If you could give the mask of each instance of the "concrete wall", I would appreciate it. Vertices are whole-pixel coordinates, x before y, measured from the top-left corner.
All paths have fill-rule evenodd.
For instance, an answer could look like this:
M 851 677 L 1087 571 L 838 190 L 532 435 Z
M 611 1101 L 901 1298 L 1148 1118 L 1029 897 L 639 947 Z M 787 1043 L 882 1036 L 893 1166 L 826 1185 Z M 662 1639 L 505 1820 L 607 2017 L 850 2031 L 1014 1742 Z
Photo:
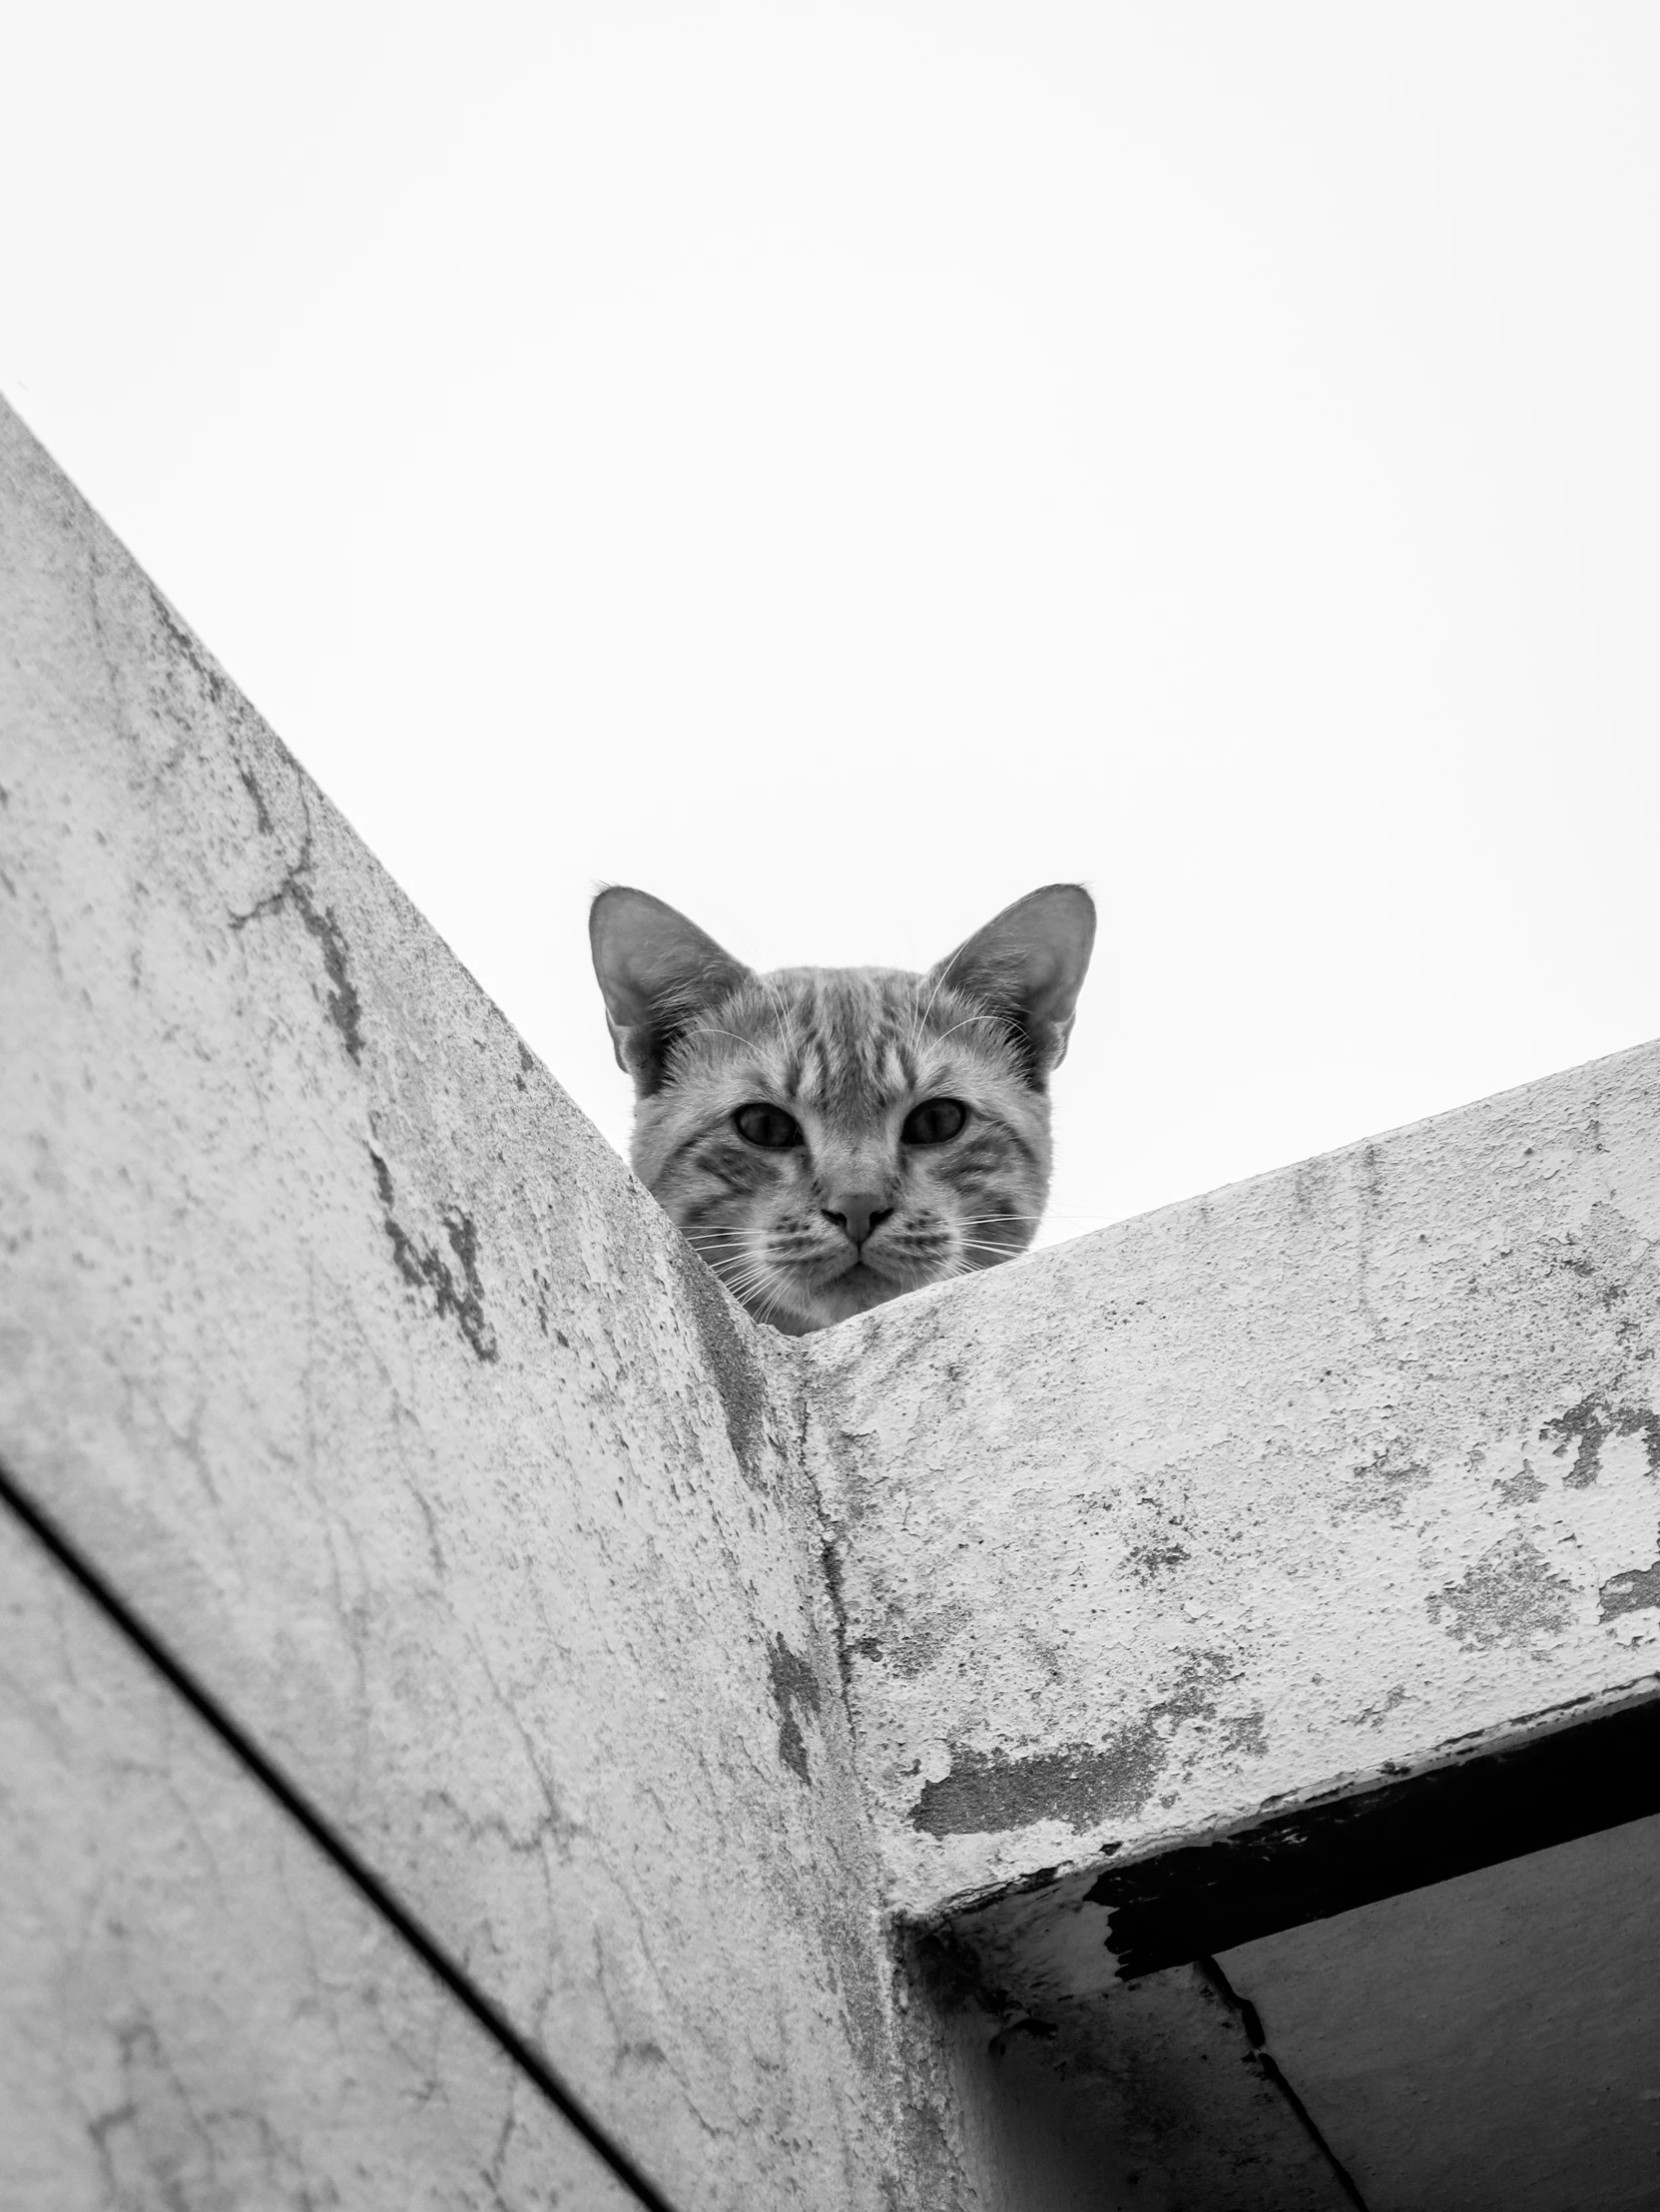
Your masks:
M 0 2134 L 0 2201 L 19 2212 L 98 2206 L 274 2206 L 338 2202 L 480 2212 L 505 2204 L 625 2207 L 633 2201 L 395 1937 L 122 1638 L 15 1524 L 0 1524 L 0 2072 L 7 2116 Z
M 0 412 L 0 1462 L 608 2125 L 677 2206 L 881 2206 L 1010 2201 L 1004 2162 L 1023 2160 L 1021 2112 L 961 2114 L 954 2043 L 921 2006 L 898 2014 L 869 1832 L 855 1782 L 812 1487 L 801 1462 L 795 1377 L 736 1308 L 15 418 Z M 180 1896 L 211 1893 L 213 1914 L 168 1957 L 174 1995 L 199 1954 L 206 1989 L 240 1947 L 271 1976 L 271 2004 L 303 2010 L 315 1992 L 292 1968 L 311 1909 L 258 1872 L 222 1887 L 194 1883 L 189 1804 L 231 1787 L 190 1774 L 177 1782 L 178 1855 L 121 1866 L 145 1926 L 182 1928 Z M 123 2155 L 143 2157 L 151 2091 L 264 2110 L 244 2059 L 166 1995 L 126 1995 L 121 1972 L 67 1994 L 31 1936 L 24 2039 L 72 1997 L 107 2054 L 142 2010 L 158 2043 Z M 52 1901 L 61 1836 L 98 1837 L 116 1723 L 67 1763 L 45 1742 L 5 1779 L 44 1904 L 80 1926 L 74 1890 Z M 96 2119 L 62 2075 L 66 2103 L 31 2097 L 0 2154 L 33 2176 Z M 352 2059 L 367 2133 L 393 2136 L 410 2093 L 408 2052 L 372 2035 Z M 458 2127 L 454 2156 L 507 2171 L 501 2084 Z M 350 2130 L 298 2143 L 303 2169 L 358 2204 Z M 277 2101 L 307 2063 L 315 2098 L 333 2095 L 326 2040 L 278 2054 L 259 2035 Z M 129 2202 L 84 2142 L 64 2203 Z M 604 2174 L 562 2150 L 535 2185 L 580 2172 L 563 2201 L 610 2205 Z M 154 1813 L 183 1718 L 156 1720 L 153 1694 L 136 1736 L 156 1736 Z M 467 2041 L 453 2022 L 410 2031 L 431 2052 Z M 355 1985 L 371 2013 L 379 1968 L 365 1963 Z
M 748 1322 L 17 421 L 0 410 L 0 1777 L 7 1915 L 0 1917 L 0 2200 L 58 2207 L 626 2203 L 537 2081 L 549 2065 L 674 2206 L 936 2212 L 1277 2212 L 1426 2202 L 1423 2145 L 1454 2138 L 1390 2106 L 1420 2095 L 1421 1933 L 1470 1879 L 1469 1930 L 1583 1880 L 1625 1930 L 1655 1923 L 1644 1817 L 1660 1810 L 1660 1420 L 1653 1383 L 1660 1235 L 1660 1048 L 1648 1048 L 893 1306 L 816 1340 L 784 1341 Z M 1536 2086 L 1520 2119 L 1501 2110 L 1502 2054 L 1455 2089 L 1506 2147 L 1508 2204 L 1567 2201 L 1516 2127 L 1573 2138 Z M 1648 2088 L 1634 2074 L 1601 2124 L 1613 2174 L 1643 2172 Z M 1445 1961 L 1452 2009 L 1490 1987 L 1492 1935 Z M 1659 1925 L 1622 1950 L 1627 2011 L 1660 1974 Z
M 1660 1679 L 1660 1046 L 1650 1045 L 1058 1248 L 959 1289 L 923 1294 L 809 1342 L 814 1411 L 837 1532 L 855 1722 L 896 1902 L 920 1918 L 1042 1868 L 1155 1852 L 1279 1803 L 1346 1789 L 1644 1692 Z
M 1042 2028 L 1052 2061 L 1093 2086 L 1114 2137 L 1199 2203 L 1230 2203 L 1266 2169 L 1289 2204 L 1334 2176 L 1373 2212 L 1647 2206 L 1660 2144 L 1660 1047 L 1650 1045 L 893 1306 L 805 1344 L 812 1457 L 824 1472 L 859 1762 L 895 1911 L 956 1934 L 982 1985 Z M 1204 2062 L 1231 2024 L 1256 2070 Z

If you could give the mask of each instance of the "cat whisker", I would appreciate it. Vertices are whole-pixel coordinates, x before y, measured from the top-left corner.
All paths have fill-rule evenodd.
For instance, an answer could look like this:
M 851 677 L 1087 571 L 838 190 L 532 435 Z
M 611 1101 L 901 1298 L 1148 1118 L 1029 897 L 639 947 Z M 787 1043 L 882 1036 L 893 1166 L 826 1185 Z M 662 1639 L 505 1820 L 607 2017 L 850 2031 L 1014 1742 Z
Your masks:
M 1005 1017 L 989 1012 L 968 1016 L 940 1034 L 936 1042 L 942 1043 L 959 1029 L 978 1023 L 990 1022 L 995 1023 L 1001 1022 Z
M 723 1277 L 734 1294 L 761 1321 L 768 1322 L 783 1300 L 786 1284 L 766 1263 L 759 1263 L 735 1282 Z
M 928 1017 L 939 994 L 948 979 L 951 967 L 966 948 L 966 940 L 963 945 L 959 945 L 942 965 L 927 1003 L 913 1025 L 913 1036 L 919 1040 Z
M 735 1273 L 742 1274 L 758 1273 L 765 1271 L 765 1264 L 757 1255 L 741 1250 L 736 1250 L 716 1257 L 708 1263 L 719 1274 L 725 1278 Z
M 711 1024 L 700 1024 L 684 1032 L 688 1037 L 703 1035 L 728 1038 L 742 1046 L 753 1046 L 753 1040 L 730 1030 Z
M 778 1017 L 781 1035 L 787 1045 L 793 1045 L 795 1040 L 789 1012 L 777 989 L 766 975 L 759 975 L 757 979 L 772 1001 Z
M 757 1281 L 763 1279 L 758 1271 L 737 1261 L 714 1263 L 712 1271 L 736 1295 L 741 1295 Z

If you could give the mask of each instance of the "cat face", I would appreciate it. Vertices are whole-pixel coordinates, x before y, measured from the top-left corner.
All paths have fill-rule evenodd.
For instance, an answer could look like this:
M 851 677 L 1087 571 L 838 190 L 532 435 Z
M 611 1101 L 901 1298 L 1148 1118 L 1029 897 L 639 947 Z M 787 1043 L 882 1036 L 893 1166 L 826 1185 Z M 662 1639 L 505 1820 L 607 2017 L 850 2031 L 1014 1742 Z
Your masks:
M 1005 1261 L 1031 1242 L 1047 1195 L 1050 1162 L 1048 1073 L 1063 1055 L 1093 936 L 1094 906 L 1080 886 L 1059 884 L 1020 900 L 925 975 L 877 969 L 789 969 L 758 976 L 664 903 L 622 886 L 600 893 L 590 918 L 595 959 L 619 1060 L 637 1084 L 633 1165 L 688 1240 L 754 1315 L 793 1335 L 822 1328 L 915 1288 Z

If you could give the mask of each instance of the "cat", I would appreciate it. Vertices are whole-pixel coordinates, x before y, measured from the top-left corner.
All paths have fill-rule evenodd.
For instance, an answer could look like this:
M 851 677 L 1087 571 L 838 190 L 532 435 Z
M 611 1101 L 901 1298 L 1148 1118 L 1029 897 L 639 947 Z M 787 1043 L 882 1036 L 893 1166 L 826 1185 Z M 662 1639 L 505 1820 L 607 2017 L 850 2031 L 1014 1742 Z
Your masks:
M 1055 883 L 1014 902 L 925 974 L 875 968 L 750 970 L 673 907 L 636 888 L 608 886 L 592 902 L 591 950 L 618 1061 L 636 1085 L 633 1167 L 687 1239 L 754 1317 L 789 1335 L 810 1334 L 919 1287 L 1008 1261 L 1032 1241 L 1047 1196 L 1050 1168 L 1048 1076 L 1064 1055 L 1093 942 L 1096 910 L 1082 885 Z

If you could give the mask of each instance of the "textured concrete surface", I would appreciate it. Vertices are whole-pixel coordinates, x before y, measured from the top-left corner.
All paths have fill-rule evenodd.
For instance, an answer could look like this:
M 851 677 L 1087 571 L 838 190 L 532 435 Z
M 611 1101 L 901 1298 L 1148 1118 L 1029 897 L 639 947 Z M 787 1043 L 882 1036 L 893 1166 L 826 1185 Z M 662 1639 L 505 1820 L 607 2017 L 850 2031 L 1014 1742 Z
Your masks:
M 612 2212 L 633 2203 L 379 1921 L 10 1517 L 0 1520 L 0 2202 L 11 2212 L 104 2212 L 104 2208 L 392 2206 L 435 2212 L 581 2204 Z
M 1647 1046 L 1385 1137 L 1112 1229 L 956 1289 L 923 1294 L 809 1343 L 813 1415 L 831 1487 L 852 1711 L 896 1905 L 921 1919 L 1046 1869 L 1080 1870 L 1054 1893 L 1058 1910 L 1102 1867 L 1281 1809 L 1655 1687 L 1660 1659 L 1660 1423 L 1654 1380 L 1660 1216 L 1660 1047 Z
M 1557 1734 L 1654 1696 L 1660 1659 L 1660 1428 L 1653 1364 L 1660 1327 L 1660 1047 L 1648 1046 L 896 1305 L 805 1345 L 810 1454 L 822 1469 L 857 1750 L 896 1911 L 947 1931 L 1064 2072 L 1093 2079 L 1117 2142 L 1149 2141 L 1149 2161 L 1197 2204 L 1334 2186 L 1276 2076 L 1290 2084 L 1375 2212 L 1429 2203 L 1622 2206 L 1653 2202 L 1646 2060 L 1659 1882 L 1650 1823 L 1596 1837 L 1323 1922 L 1321 1897 L 1289 1892 L 1287 1933 L 1232 1952 L 1219 1983 L 1204 1962 L 1125 1982 L 1098 1883 L 1272 1821 L 1312 1833 L 1326 1806 Z M 1218 2058 L 1249 2021 L 1246 2074 Z M 1413 2031 L 1439 2005 L 1439 2034 Z
M 1185 1964 L 1123 1983 L 1089 1887 L 1115 1869 L 1653 1692 L 1660 1666 L 1660 1427 L 1652 1382 L 1660 1205 L 1660 1048 L 1648 1048 L 1111 1231 L 794 1345 L 748 1322 L 28 435 L 0 410 L 0 1459 L 683 2208 L 795 2203 L 849 2212 L 1294 2212 L 1346 2202 L 1343 2185 L 1274 2069 L 1302 2064 L 1344 2141 L 1360 2099 L 1305 1947 L 1279 1936 L 1231 1955 L 1275 2027 L 1270 2049 L 1216 1969 Z M 411 2203 L 410 2157 L 441 2202 L 612 2206 L 615 2190 L 260 1796 L 0 1518 L 20 1661 L 6 1672 L 12 1894 L 5 2068 L 30 2106 L 26 2177 L 61 2173 L 64 2204 Z
M 918 2007 L 898 2014 L 873 1860 L 853 1769 L 812 1496 L 801 1472 L 794 1382 L 634 1182 L 15 418 L 0 411 L 0 1458 L 571 2082 L 679 2206 L 1010 2204 L 1027 2136 L 973 2052 Z

